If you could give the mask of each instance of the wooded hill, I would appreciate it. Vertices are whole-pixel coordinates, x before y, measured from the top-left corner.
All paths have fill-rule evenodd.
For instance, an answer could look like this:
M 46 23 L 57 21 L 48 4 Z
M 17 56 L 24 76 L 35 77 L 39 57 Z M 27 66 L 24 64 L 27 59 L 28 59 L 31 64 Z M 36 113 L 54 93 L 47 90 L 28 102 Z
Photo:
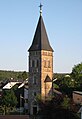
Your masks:
M 23 74 L 25 75 L 26 72 L 27 74 L 27 78 L 28 76 L 28 72 L 24 71 L 17 71 L 19 72 L 15 71 L 12 71 L 0 70 L 0 82 L 2 80 L 14 78 L 15 79 L 21 79 Z M 53 78 L 61 78 L 65 76 L 66 75 L 68 74 L 66 73 L 54 73 L 53 76 Z
M 21 76 L 23 72 L 10 71 L 6 71 L 0 70 L 0 82 L 2 80 L 14 78 L 14 79 L 18 79 L 22 77 Z

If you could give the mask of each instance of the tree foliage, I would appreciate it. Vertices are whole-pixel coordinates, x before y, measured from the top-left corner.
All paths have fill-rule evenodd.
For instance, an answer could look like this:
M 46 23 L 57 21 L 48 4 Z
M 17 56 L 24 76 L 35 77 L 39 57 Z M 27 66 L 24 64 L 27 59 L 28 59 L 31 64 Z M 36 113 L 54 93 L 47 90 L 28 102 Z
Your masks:
M 71 74 L 60 75 L 56 74 L 55 77 L 56 79 L 57 77 L 57 81 L 53 82 L 55 83 L 59 86 L 59 90 L 63 93 L 69 96 L 70 98 L 72 96 L 72 92 L 75 90 L 82 91 L 82 63 L 75 65 L 72 70 Z
M 75 115 L 77 114 L 75 114 L 70 110 L 69 105 L 70 107 L 70 102 L 68 97 L 65 97 L 58 95 L 53 98 L 51 99 L 53 100 L 45 100 L 47 101 L 40 100 L 42 101 L 38 100 L 40 101 L 39 106 L 40 104 L 40 111 L 38 112 L 38 116 L 39 114 L 41 118 L 39 119 L 80 119 Z
M 18 71 L 20 72 L 12 71 L 8 71 L 0 70 L 0 80 L 2 81 L 7 79 L 11 79 L 12 78 L 17 80 L 20 79 L 18 80 L 22 79 L 26 79 L 24 78 L 28 77 L 28 73 L 26 71 L 22 72 Z
M 56 79 L 60 80 L 64 77 L 66 76 L 64 75 L 70 75 L 67 73 L 54 73 L 53 75 L 53 79 L 54 79 L 58 78 Z
M 17 99 L 13 90 L 5 90 L 4 89 L 2 98 L 2 102 L 1 106 L 3 106 L 6 113 L 7 112 L 8 114 L 9 110 L 11 110 L 12 107 L 12 110 L 15 106 L 16 108 L 17 102 L 18 104 Z
M 65 109 L 69 109 L 70 107 L 70 97 L 69 99 L 66 95 L 63 99 L 62 104 L 61 102 L 61 106 Z
M 82 77 L 82 63 L 75 65 L 72 70 L 72 73 L 71 74 L 74 79 L 79 79 L 77 78 Z
M 13 90 L 5 90 L 3 93 L 2 100 L 2 104 L 7 106 L 14 107 L 17 105 L 17 99 Z
M 27 79 L 27 72 L 25 70 L 22 74 L 22 78 L 23 80 Z
M 75 81 L 75 85 L 79 87 L 82 85 L 82 63 L 75 65 L 72 70 L 71 76 Z

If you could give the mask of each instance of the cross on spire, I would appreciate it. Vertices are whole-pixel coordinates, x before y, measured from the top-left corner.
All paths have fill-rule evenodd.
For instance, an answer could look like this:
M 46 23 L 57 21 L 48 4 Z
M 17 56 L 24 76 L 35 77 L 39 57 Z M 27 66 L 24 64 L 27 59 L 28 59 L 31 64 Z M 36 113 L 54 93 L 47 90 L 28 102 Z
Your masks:
M 43 6 L 40 2 L 40 7 L 39 5 L 40 9 L 40 15 L 42 15 L 42 6 Z

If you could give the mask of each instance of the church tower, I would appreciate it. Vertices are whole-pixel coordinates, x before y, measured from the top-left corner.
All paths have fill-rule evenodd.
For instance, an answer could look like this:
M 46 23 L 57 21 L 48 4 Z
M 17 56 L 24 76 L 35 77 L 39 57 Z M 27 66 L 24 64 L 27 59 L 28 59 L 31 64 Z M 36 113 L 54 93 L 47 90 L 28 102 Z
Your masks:
M 52 84 L 53 68 L 53 50 L 51 46 L 50 45 L 46 31 L 42 16 L 42 6 L 40 3 L 40 15 L 39 19 L 35 33 L 32 44 L 29 49 L 28 51 L 29 53 L 29 74 L 28 87 L 29 85 L 28 94 L 28 107 L 30 114 L 36 114 L 37 110 L 38 112 L 38 107 L 36 99 L 37 94 L 38 95 L 42 97 L 40 98 L 45 100 L 49 97 L 52 96 Z

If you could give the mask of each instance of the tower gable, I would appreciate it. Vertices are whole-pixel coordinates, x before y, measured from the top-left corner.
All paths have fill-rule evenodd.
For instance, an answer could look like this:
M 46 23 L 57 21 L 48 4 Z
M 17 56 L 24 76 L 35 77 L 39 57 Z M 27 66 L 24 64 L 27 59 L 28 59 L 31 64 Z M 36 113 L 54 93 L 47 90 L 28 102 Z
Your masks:
M 47 82 L 52 82 L 52 79 L 49 79 L 51 78 L 47 75 L 44 82 L 46 83 Z

